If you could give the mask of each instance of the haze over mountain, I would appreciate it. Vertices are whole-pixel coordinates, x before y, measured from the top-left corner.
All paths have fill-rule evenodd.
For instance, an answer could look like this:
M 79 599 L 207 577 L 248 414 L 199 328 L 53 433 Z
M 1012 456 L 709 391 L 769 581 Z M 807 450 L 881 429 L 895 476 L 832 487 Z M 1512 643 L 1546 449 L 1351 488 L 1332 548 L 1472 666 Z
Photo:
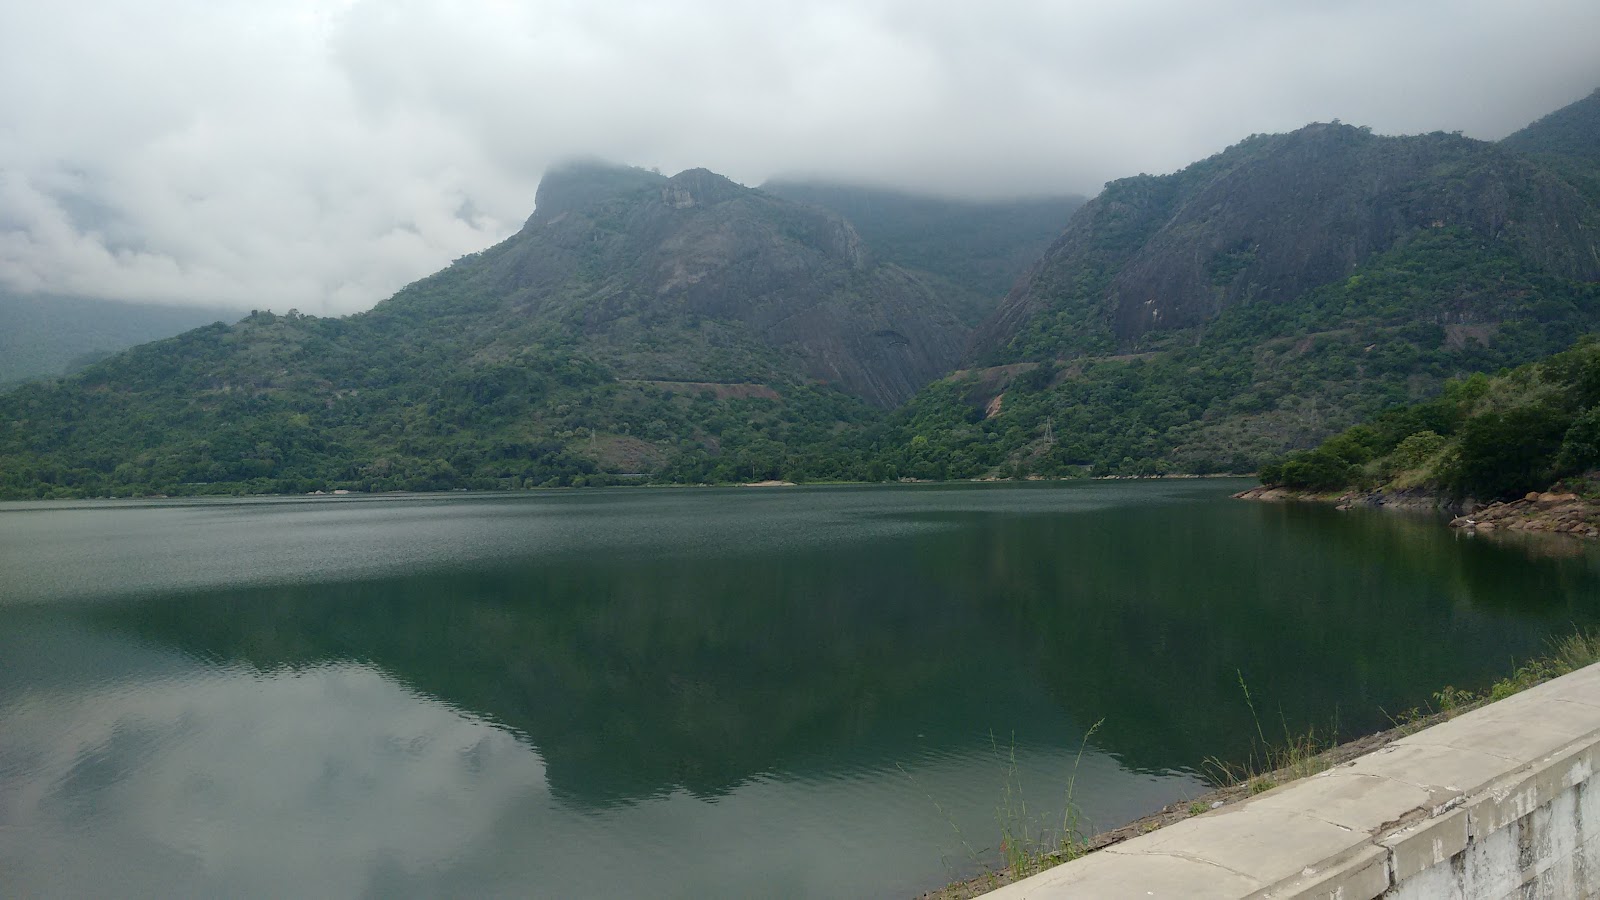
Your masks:
M 700 165 L 753 185 L 785 172 L 973 198 L 1098 192 L 1105 181 L 1141 172 L 1169 173 L 1250 133 L 1281 132 L 1337 117 L 1392 134 L 1452 129 L 1494 140 L 1593 89 L 1600 6 L 1588 0 L 1533 0 L 1462 8 L 1451 2 L 1288 4 L 1154 0 L 1072 5 L 1010 0 L 975 6 L 880 0 L 824 0 L 774 7 L 721 0 L 606 5 L 412 0 L 398 6 L 361 0 L 286 0 L 272 4 L 84 1 L 72 4 L 8 3 L 0 11 L 0 99 L 0 287 L 27 293 L 343 314 L 363 310 L 453 259 L 510 237 L 528 215 L 540 175 L 556 161 L 587 153 L 675 172 Z
M 828 209 L 848 220 L 879 255 L 898 264 L 932 273 L 983 298 L 979 319 L 994 311 L 989 299 L 1003 296 L 1064 228 L 1071 215 L 1087 200 L 1077 195 L 992 201 L 958 200 L 820 180 L 782 179 L 761 184 L 763 192 Z
M 1308 445 L 1390 404 L 1430 397 L 1452 376 L 1525 362 L 1558 351 L 1600 325 L 1600 207 L 1581 187 L 1589 170 L 1449 133 L 1387 138 L 1336 122 L 1251 138 L 1171 175 L 1122 178 L 1086 204 L 975 334 L 962 321 L 982 296 L 878 254 L 844 218 L 693 168 L 669 179 L 652 172 L 584 162 L 551 172 L 540 187 L 536 211 L 516 236 L 410 286 L 370 312 L 342 320 L 264 314 L 132 350 L 53 387 L 28 387 L 1 398 L 0 467 L 11 495 L 173 491 L 517 487 L 645 476 L 672 481 L 1245 471 L 1289 448 Z M 921 388 L 959 363 L 969 367 Z
M 167 337 L 209 322 L 238 320 L 244 312 L 220 307 L 176 306 L 66 297 L 37 297 L 0 292 L 0 386 L 27 379 L 62 375 L 134 345 Z

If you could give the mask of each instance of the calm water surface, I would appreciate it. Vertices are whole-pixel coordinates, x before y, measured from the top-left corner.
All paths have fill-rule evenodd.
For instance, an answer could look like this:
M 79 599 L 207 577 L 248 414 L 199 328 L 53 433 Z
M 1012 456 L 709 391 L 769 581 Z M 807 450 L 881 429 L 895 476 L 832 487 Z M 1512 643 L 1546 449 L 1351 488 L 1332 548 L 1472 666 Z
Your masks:
M 589 491 L 522 495 L 0 505 L 0 894 L 8 896 L 907 896 L 992 862 L 1009 777 L 1039 819 L 1059 819 L 1068 778 L 1089 821 L 1107 827 L 1202 791 L 1205 759 L 1244 755 L 1257 728 L 1238 684 L 1245 679 L 1267 731 L 1335 723 L 1347 733 L 1375 729 L 1446 684 L 1479 688 L 1575 625 L 1600 624 L 1600 558 L 1592 546 L 1562 539 L 1498 541 L 1462 537 L 1429 518 L 1228 501 L 1239 482 L 1191 481 L 1031 485 Z

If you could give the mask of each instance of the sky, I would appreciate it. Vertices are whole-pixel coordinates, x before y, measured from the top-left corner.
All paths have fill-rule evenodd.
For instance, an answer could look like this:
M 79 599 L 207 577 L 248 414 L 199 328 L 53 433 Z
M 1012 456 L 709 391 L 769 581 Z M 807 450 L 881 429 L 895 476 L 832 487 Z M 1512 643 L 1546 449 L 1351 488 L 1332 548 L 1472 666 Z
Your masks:
M 528 216 L 542 171 L 565 158 L 595 156 L 670 172 L 703 165 L 750 186 L 776 175 L 812 175 L 964 197 L 1096 192 L 1110 178 L 1172 171 L 1249 136 L 1337 118 L 1390 134 L 1446 130 L 1492 141 L 1600 86 L 1600 4 L 1590 0 L 1117 0 L 989 0 L 985 4 L 914 0 L 248 0 L 0 0 L 0 291 L 342 314 L 366 309 L 407 283 L 513 234 Z

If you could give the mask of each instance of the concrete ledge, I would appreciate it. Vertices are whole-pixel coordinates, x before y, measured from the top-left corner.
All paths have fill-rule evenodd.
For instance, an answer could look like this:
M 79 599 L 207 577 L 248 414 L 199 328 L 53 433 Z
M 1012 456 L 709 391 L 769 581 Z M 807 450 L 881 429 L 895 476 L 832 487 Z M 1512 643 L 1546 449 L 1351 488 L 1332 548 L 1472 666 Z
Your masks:
M 1432 727 L 1329 771 L 1127 841 L 991 892 L 994 900 L 1045 900 L 1058 897 L 1307 898 L 1358 900 L 1379 897 L 1500 897 L 1510 893 L 1555 897 L 1600 895 L 1600 793 L 1590 785 L 1600 759 L 1600 665 L 1595 665 Z

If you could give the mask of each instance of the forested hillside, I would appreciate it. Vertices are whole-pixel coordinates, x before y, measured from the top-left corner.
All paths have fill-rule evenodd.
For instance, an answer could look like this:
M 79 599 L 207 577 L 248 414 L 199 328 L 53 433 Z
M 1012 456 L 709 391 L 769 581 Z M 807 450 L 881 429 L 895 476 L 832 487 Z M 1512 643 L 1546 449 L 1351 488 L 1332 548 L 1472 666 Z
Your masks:
M 1261 468 L 1263 484 L 1317 491 L 1353 489 L 1387 491 L 1422 490 L 1454 498 L 1503 499 L 1545 490 L 1565 478 L 1592 492 L 1594 470 L 1600 467 L 1600 342 L 1589 340 L 1570 350 L 1492 377 L 1479 374 L 1448 384 L 1439 398 L 1386 411 L 1367 423 L 1354 426 L 1317 446 Z

